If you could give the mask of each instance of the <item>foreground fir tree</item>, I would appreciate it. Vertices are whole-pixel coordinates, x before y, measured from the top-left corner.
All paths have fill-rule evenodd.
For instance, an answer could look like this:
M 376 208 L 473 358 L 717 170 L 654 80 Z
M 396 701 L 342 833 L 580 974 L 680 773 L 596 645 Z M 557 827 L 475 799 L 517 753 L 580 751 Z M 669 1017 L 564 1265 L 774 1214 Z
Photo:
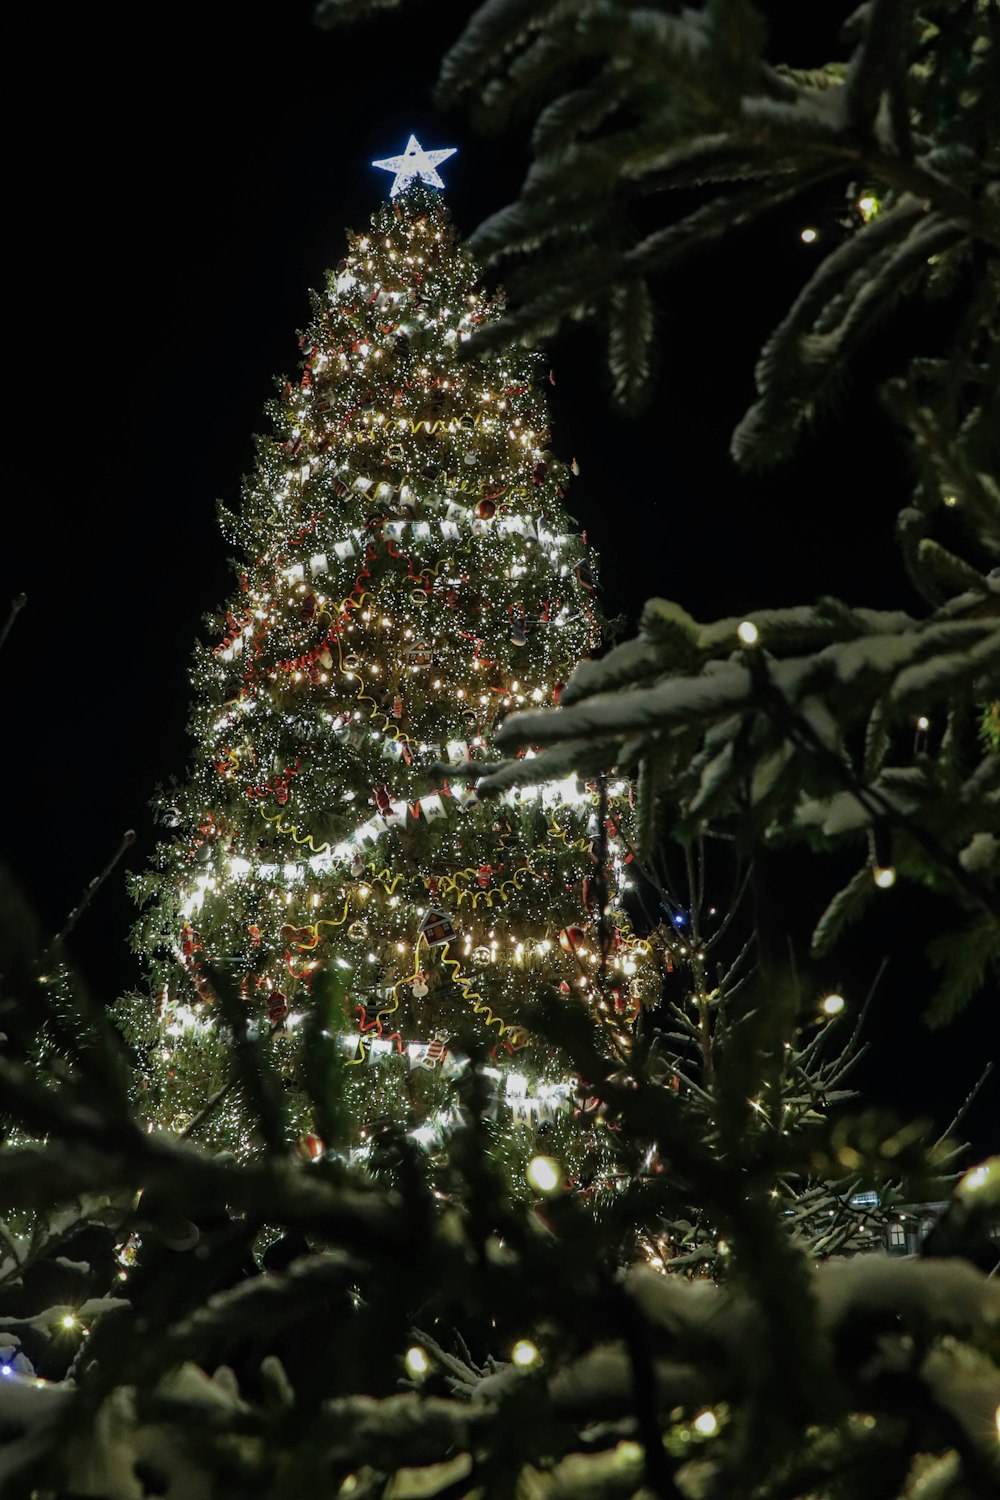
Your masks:
M 406 1123 L 432 1149 L 458 1121 L 464 1061 L 458 1035 L 490 1056 L 497 1140 L 520 1173 L 541 1129 L 573 1175 L 608 1177 L 610 1150 L 571 1121 L 572 1079 L 551 1049 L 529 1044 L 517 1016 L 542 989 L 584 999 L 603 1023 L 610 1055 L 622 1055 L 642 993 L 658 994 L 648 946 L 633 937 L 617 898 L 625 864 L 612 800 L 568 776 L 485 808 L 470 785 L 469 765 L 489 761 L 491 734 L 510 710 L 554 702 L 575 664 L 601 641 L 592 559 L 562 503 L 568 469 L 552 455 L 538 357 L 499 352 L 468 362 L 462 349 L 473 330 L 501 315 L 456 239 L 442 198 L 415 177 L 434 177 L 432 157 L 413 143 L 397 162 L 396 190 L 315 298 L 300 370 L 271 408 L 275 435 L 262 441 L 238 514 L 222 513 L 226 535 L 238 552 L 237 585 L 214 644 L 200 649 L 194 669 L 196 757 L 189 778 L 163 798 L 163 818 L 176 829 L 137 888 L 147 907 L 134 941 L 149 964 L 156 1016 L 135 996 L 126 1007 L 126 1027 L 149 1061 L 145 1100 L 152 1120 L 242 1151 L 248 1144 L 243 1093 L 220 1093 L 233 1040 L 269 1032 L 287 1085 L 301 1098 L 302 1068 L 344 1069 L 343 1128 L 298 1108 L 295 1130 L 318 1151 L 317 1135 L 365 1152 L 384 1123 Z M 220 986 L 235 998 L 220 1009 Z
M 487 1077 L 472 1067 L 468 1128 L 450 1137 L 440 1154 L 457 1190 L 443 1203 L 429 1156 L 401 1137 L 407 1168 L 392 1189 L 345 1170 L 331 1153 L 308 1163 L 281 1138 L 288 1101 L 263 1047 L 234 1049 L 228 1055 L 265 1148 L 244 1162 L 148 1128 L 136 1115 L 117 1037 L 100 1007 L 88 1005 L 67 964 L 34 951 L 24 911 L 0 882 L 0 1026 L 1 1201 L 10 1217 L 0 1224 L 0 1489 L 6 1500 L 237 1500 L 325 1495 L 372 1499 L 648 1500 L 648 1496 L 753 1496 L 755 1500 L 965 1499 L 995 1493 L 1000 1474 L 995 1424 L 1000 1286 L 971 1262 L 1000 1206 L 1000 1159 L 967 1171 L 936 1231 L 936 1259 L 834 1258 L 818 1266 L 794 1247 L 771 1189 L 773 1154 L 742 1146 L 739 1094 L 766 1081 L 767 992 L 750 989 L 741 1076 L 723 1089 L 722 1140 L 713 1142 L 639 1037 L 623 1067 L 609 1058 L 599 1022 L 552 997 L 537 1018 L 551 1044 L 566 1051 L 634 1152 L 661 1152 L 728 1245 L 720 1286 L 617 1263 L 617 1199 L 602 1219 L 558 1183 L 538 1192 L 536 1203 L 513 1202 L 492 1154 Z M 773 1133 L 788 1169 L 834 1175 L 847 1163 L 873 1188 L 892 1173 L 932 1191 L 936 1159 L 913 1129 L 862 1115 L 831 1132 L 824 1122 Z M 59 1054 L 25 1063 L 36 1031 L 57 1028 L 66 1040 Z M 250 1251 L 265 1224 L 282 1233 L 262 1266 Z

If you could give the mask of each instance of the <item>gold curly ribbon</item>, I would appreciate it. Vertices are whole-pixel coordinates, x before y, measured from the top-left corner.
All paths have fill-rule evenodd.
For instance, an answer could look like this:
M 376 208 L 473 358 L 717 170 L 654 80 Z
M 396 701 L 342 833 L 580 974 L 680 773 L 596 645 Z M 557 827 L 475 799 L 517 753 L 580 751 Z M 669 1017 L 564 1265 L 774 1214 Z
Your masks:
M 401 985 L 413 982 L 420 970 L 419 960 L 417 954 L 419 943 L 415 945 L 414 960 L 415 965 L 413 974 L 398 981 L 392 986 L 391 1001 L 377 1011 L 372 1027 L 378 1028 L 378 1035 L 381 1036 L 381 1022 L 383 1017 L 394 1014 L 399 1008 L 399 1001 L 395 993 Z M 348 1065 L 358 1065 L 367 1061 L 370 1048 L 370 1040 L 363 1030 L 358 1037 L 358 1049 L 356 1055 L 350 1059 Z M 402 1036 L 397 1032 L 393 1034 L 399 1042 L 402 1050 Z
M 571 840 L 568 831 L 560 827 L 554 818 L 548 826 L 548 833 L 566 845 L 567 849 L 575 849 L 589 853 L 591 840 L 585 838 Z
M 473 430 L 483 425 L 487 414 L 479 412 L 471 422 L 461 417 L 457 422 L 453 419 L 436 419 L 432 421 L 425 418 L 415 420 L 410 417 L 409 422 L 411 434 L 415 434 L 422 429 L 429 435 L 433 435 L 443 429 L 450 432 L 466 430 Z
M 498 1026 L 498 1038 L 512 1029 L 511 1025 L 503 1022 L 502 1018 L 496 1015 L 482 996 L 472 988 L 472 981 L 462 974 L 459 962 L 449 957 L 450 943 L 444 943 L 441 952 L 441 965 L 453 971 L 449 977 L 460 989 L 464 999 L 471 1002 L 474 1014 L 485 1014 L 487 1027 Z
M 240 765 L 240 756 L 233 750 L 225 747 L 220 753 L 221 757 L 214 767 L 224 779 L 231 779 L 238 770 Z
M 291 836 L 294 843 L 300 846 L 307 846 L 314 853 L 332 852 L 332 847 L 329 842 L 325 840 L 317 846 L 311 834 L 302 835 L 296 825 L 282 823 L 282 816 L 279 812 L 273 815 L 261 813 L 265 821 L 275 823 L 277 831 L 281 834 Z
M 375 699 L 366 693 L 363 680 L 361 680 L 360 673 L 350 672 L 344 667 L 344 654 L 339 635 L 334 642 L 337 648 L 339 670 L 344 677 L 358 677 L 359 686 L 355 701 L 368 703 L 372 705 L 369 717 L 381 719 L 383 732 L 397 742 L 405 742 L 408 746 L 416 743 L 412 738 L 393 724 L 391 719 L 387 718 Z
M 314 923 L 299 927 L 287 923 L 280 926 L 279 932 L 292 934 L 293 946 L 303 952 L 315 949 L 321 939 L 320 928 L 326 926 L 335 928 L 343 925 L 349 914 L 349 898 L 345 898 L 343 914 L 339 919 L 320 918 Z M 299 934 L 310 934 L 310 940 L 295 940 Z
M 456 904 L 460 907 L 465 899 L 471 899 L 472 910 L 476 910 L 481 901 L 491 908 L 496 900 L 505 903 L 510 899 L 509 888 L 520 892 L 524 880 L 519 878 L 527 875 L 536 876 L 537 872 L 529 865 L 522 865 L 511 875 L 507 877 L 494 888 L 476 889 L 460 889 L 458 882 L 478 876 L 478 867 L 467 867 L 450 875 L 436 877 L 439 892 L 454 895 Z M 425 885 L 430 886 L 430 879 L 425 877 Z

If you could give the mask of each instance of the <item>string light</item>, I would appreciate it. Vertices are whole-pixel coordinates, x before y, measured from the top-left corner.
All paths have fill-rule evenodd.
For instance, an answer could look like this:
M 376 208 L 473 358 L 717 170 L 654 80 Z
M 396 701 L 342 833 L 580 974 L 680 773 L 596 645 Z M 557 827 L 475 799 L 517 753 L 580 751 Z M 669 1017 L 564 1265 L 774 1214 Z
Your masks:
M 419 1346 L 412 1346 L 407 1350 L 404 1361 L 408 1372 L 412 1378 L 422 1378 L 430 1371 L 430 1364 L 425 1350 Z
M 539 1351 L 535 1344 L 526 1338 L 522 1338 L 515 1343 L 511 1352 L 511 1358 L 514 1364 L 525 1369 L 538 1363 L 540 1359 Z
M 435 197 L 417 194 L 383 207 L 328 284 L 328 301 L 303 337 L 303 369 L 287 387 L 276 440 L 262 449 L 239 520 L 248 561 L 217 652 L 200 657 L 195 669 L 200 765 L 176 841 L 164 855 L 160 912 L 184 912 L 170 965 L 155 960 L 165 1046 L 150 1053 L 153 1071 L 172 1074 L 167 1094 L 182 1128 L 197 1110 L 195 1074 L 176 1039 L 218 1024 L 204 973 L 220 960 L 235 974 L 295 1098 L 292 1033 L 310 1012 L 312 978 L 335 968 L 350 1003 L 332 1038 L 353 1065 L 346 1078 L 358 1142 L 373 1111 L 403 1121 L 410 1106 L 409 1069 L 419 1064 L 450 1080 L 462 1070 L 448 1040 L 472 1014 L 491 1042 L 513 1045 L 525 1092 L 506 1092 L 507 1051 L 497 1048 L 504 1126 L 533 1129 L 571 1111 L 576 1079 L 510 1027 L 510 1017 L 541 985 L 585 1003 L 623 1052 L 638 1008 L 659 983 L 616 902 L 626 859 L 619 835 L 606 835 L 614 971 L 622 987 L 614 1007 L 593 990 L 602 959 L 578 886 L 592 862 L 598 790 L 571 777 L 480 805 L 473 782 L 427 777 L 430 766 L 493 760 L 492 733 L 505 708 L 553 701 L 557 683 L 600 642 L 599 621 L 578 567 L 589 554 L 561 507 L 565 469 L 549 453 L 544 396 L 522 353 L 489 351 L 467 366 L 450 352 L 457 334 L 500 315 L 488 299 L 466 285 L 470 273 Z M 534 1177 L 519 1144 L 508 1160 L 519 1192 L 557 1192 L 577 1166 L 538 1156 Z M 236 1102 L 225 1102 L 204 1130 L 219 1145 L 247 1139 Z M 456 1124 L 436 1105 L 409 1135 L 431 1151 Z M 578 920 L 587 938 L 567 952 L 551 939 Z M 422 928 L 433 906 L 449 942 L 431 941 Z M 607 795 L 619 807 L 627 789 L 620 784 Z
M 752 645 L 756 643 L 759 637 L 759 633 L 755 624 L 751 621 L 745 619 L 738 627 L 737 634 L 741 642 L 747 645 Z
M 551 1157 L 538 1155 L 529 1162 L 526 1172 L 527 1181 L 535 1190 L 543 1194 L 551 1194 L 557 1192 L 562 1185 L 563 1175 L 560 1165 Z
M 844 1008 L 846 1003 L 844 999 L 840 994 L 832 993 L 825 997 L 821 1003 L 821 1009 L 827 1016 L 832 1017 L 840 1013 Z

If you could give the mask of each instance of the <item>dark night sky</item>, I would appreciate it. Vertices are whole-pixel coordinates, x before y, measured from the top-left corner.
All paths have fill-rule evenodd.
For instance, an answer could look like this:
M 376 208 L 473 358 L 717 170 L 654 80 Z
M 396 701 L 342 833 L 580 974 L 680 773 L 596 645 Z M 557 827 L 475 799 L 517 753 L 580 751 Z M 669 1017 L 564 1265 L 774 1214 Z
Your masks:
M 0 559 L 0 621 L 14 593 L 30 596 L 0 656 L 4 729 L 0 741 L 7 809 L 0 849 L 47 928 L 56 929 L 130 826 L 140 835 L 124 866 L 139 869 L 155 838 L 147 804 L 156 784 L 185 769 L 189 655 L 203 615 L 227 598 L 230 580 L 214 502 L 235 500 L 275 378 L 296 366 L 296 330 L 308 320 L 308 291 L 344 253 L 344 228 L 362 229 L 389 184 L 368 162 L 399 151 L 411 130 L 427 145 L 460 147 L 445 169 L 449 205 L 462 232 L 514 196 L 526 161 L 519 141 L 486 139 L 434 108 L 429 94 L 441 53 L 470 7 L 443 0 L 338 35 L 315 30 L 310 0 L 270 0 L 250 8 L 231 3 L 176 3 L 147 19 L 135 10 L 38 14 L 18 47 L 25 99 L 8 155 L 7 198 L 17 212 L 5 314 L 16 393 Z M 599 338 L 579 331 L 552 344 L 554 447 L 582 465 L 567 502 L 601 556 L 605 611 L 634 623 L 644 598 L 663 593 L 703 619 L 835 593 L 853 603 L 914 606 L 891 541 L 895 512 L 909 485 L 906 457 L 877 408 L 872 386 L 925 331 L 912 312 L 883 332 L 838 411 L 791 464 L 765 479 L 738 474 L 728 457 L 728 436 L 751 396 L 754 353 L 819 253 L 797 239 L 806 221 L 832 236 L 845 199 L 802 206 L 677 273 L 660 289 L 660 376 L 649 411 L 634 422 L 610 417 Z M 887 926 L 828 969 L 823 981 L 863 991 L 883 951 L 892 959 L 871 1024 L 873 1055 L 863 1074 L 866 1093 L 945 1123 L 981 1067 L 984 1005 L 942 1036 L 925 1033 L 917 1017 L 926 975 L 899 897 L 886 898 Z M 138 978 L 123 942 L 132 914 L 120 867 L 79 927 L 74 949 L 93 988 L 111 996 Z M 767 5 L 786 60 L 808 66 L 829 55 L 835 23 L 852 5 Z M 996 1097 L 981 1100 L 967 1125 L 979 1148 L 996 1150 Z

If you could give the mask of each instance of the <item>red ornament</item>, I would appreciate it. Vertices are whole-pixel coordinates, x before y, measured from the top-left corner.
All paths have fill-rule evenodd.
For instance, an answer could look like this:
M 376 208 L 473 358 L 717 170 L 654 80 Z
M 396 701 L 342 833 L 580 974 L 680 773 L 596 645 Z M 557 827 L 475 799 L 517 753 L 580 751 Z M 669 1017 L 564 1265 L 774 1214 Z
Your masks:
M 447 1035 L 439 1031 L 428 1045 L 423 1057 L 420 1061 L 419 1066 L 429 1070 L 435 1068 L 438 1062 L 442 1062 L 447 1054 Z
M 567 981 L 564 980 L 560 982 L 558 988 L 560 994 L 567 996 L 571 995 L 571 987 Z
M 279 991 L 273 991 L 268 998 L 267 1006 L 269 1019 L 276 1026 L 290 1013 L 286 995 Z
M 310 1132 L 300 1138 L 299 1142 L 300 1150 L 307 1160 L 315 1161 L 325 1153 L 325 1143 L 317 1134 Z
M 490 864 L 484 864 L 479 867 L 477 875 L 477 882 L 480 887 L 485 889 L 490 884 L 493 868 Z
M 560 946 L 567 952 L 575 952 L 585 940 L 586 935 L 584 929 L 578 926 L 568 926 L 560 931 L 559 936 Z
M 260 928 L 256 924 L 251 924 L 248 929 L 251 945 L 255 947 L 260 947 L 262 940 L 262 933 Z
M 484 520 L 492 518 L 496 511 L 496 504 L 492 499 L 484 498 L 479 500 L 476 506 L 476 514 L 478 518 Z
M 283 806 L 287 803 L 289 794 L 287 788 L 282 785 L 278 785 L 274 791 L 275 799 L 278 804 Z
M 379 813 L 383 815 L 388 814 L 391 810 L 391 803 L 388 791 L 384 786 L 376 786 L 374 789 L 374 798 L 376 807 Z
M 393 697 L 391 713 L 394 718 L 399 719 L 403 716 L 404 708 L 402 696 L 398 694 Z
M 593 907 L 594 903 L 593 882 L 589 876 L 584 876 L 581 885 L 581 897 L 582 903 L 585 909 L 589 910 Z
M 557 681 L 554 685 L 553 690 L 553 701 L 557 706 L 560 702 L 561 696 L 565 686 L 565 683 L 561 681 Z

